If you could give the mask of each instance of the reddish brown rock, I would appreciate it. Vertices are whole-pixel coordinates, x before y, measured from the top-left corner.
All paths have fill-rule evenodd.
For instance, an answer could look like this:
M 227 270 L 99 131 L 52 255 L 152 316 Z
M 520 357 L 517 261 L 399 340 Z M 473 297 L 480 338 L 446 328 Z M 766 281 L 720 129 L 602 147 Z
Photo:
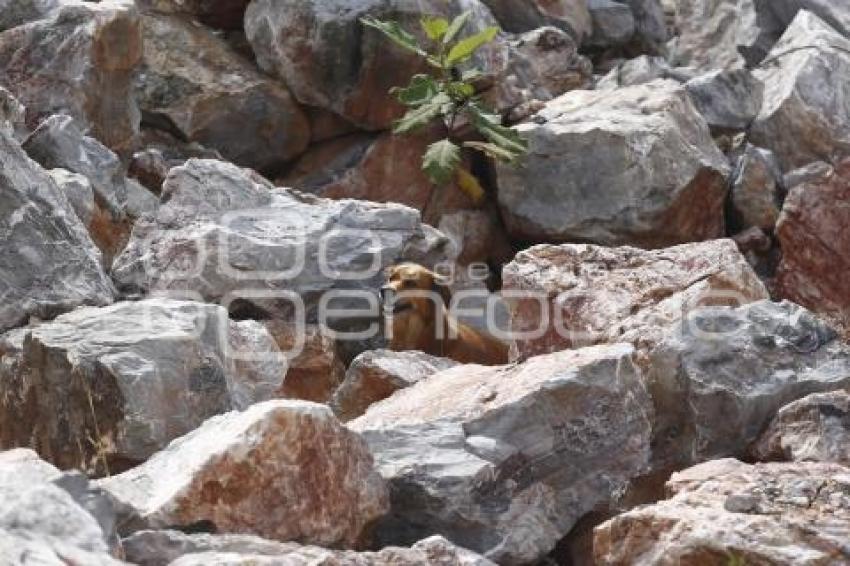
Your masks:
M 7 87 L 27 108 L 28 123 L 35 125 L 41 118 L 58 113 L 69 114 L 90 128 L 91 135 L 115 151 L 129 150 L 138 132 L 140 115 L 132 94 L 132 77 L 142 55 L 142 38 L 139 17 L 133 4 L 117 0 L 100 2 L 67 2 L 44 19 L 6 31 L 0 37 L 0 83 Z
M 850 200 L 850 160 L 845 160 L 827 177 L 795 187 L 786 199 L 777 227 L 777 234 L 783 253 L 777 277 L 777 288 L 780 295 L 833 319 L 846 331 L 850 331 L 850 256 L 848 252 L 850 248 L 850 209 L 846 205 Z
M 788 564 L 814 566 L 850 563 L 850 549 L 846 546 L 850 528 L 850 468 L 835 464 L 807 463 L 783 463 L 748 465 L 731 458 L 704 463 L 673 475 L 666 486 L 671 498 L 653 505 L 643 506 L 618 516 L 596 528 L 594 544 L 595 563 L 604 566 L 636 565 L 657 566 L 674 564 L 682 566 L 728 566 L 732 564 Z
M 331 399 L 333 393 L 345 377 L 345 369 L 334 339 L 324 334 L 318 325 L 306 325 L 299 330 L 294 324 L 281 321 L 266 321 L 264 324 L 277 343 L 280 350 L 289 359 L 289 367 L 279 393 L 281 397 L 325 403 Z
M 356 358 L 348 368 L 344 381 L 334 394 L 332 405 L 337 416 L 345 422 L 364 414 L 369 406 L 390 396 L 396 391 L 411 386 L 425 378 L 456 365 L 454 361 L 429 355 L 422 352 L 414 351 L 397 352 L 386 350 L 366 351 Z
M 541 336 L 515 339 L 515 355 L 524 358 L 532 355 L 590 344 L 626 341 L 634 343 L 640 348 L 648 348 L 660 339 L 666 327 L 696 307 L 720 304 L 742 304 L 768 298 L 766 289 L 732 240 L 716 240 L 651 251 L 627 247 L 610 248 L 588 245 L 539 245 L 522 252 L 503 269 L 503 282 L 511 312 L 513 332 L 528 332 L 543 326 L 545 331 Z M 549 313 L 548 322 L 543 318 L 545 311 Z
M 159 528 L 208 522 L 219 532 L 253 534 L 277 540 L 334 547 L 349 547 L 362 545 L 368 526 L 388 510 L 387 488 L 373 466 L 373 460 L 363 440 L 340 424 L 327 407 L 303 401 L 281 400 L 256 404 L 241 412 L 233 412 L 207 420 L 201 427 L 172 443 L 145 463 L 122 474 L 101 480 L 101 484 L 129 509 L 120 527 L 126 532 L 144 528 Z
M 407 205 L 422 212 L 425 222 L 432 222 L 448 211 L 473 207 L 474 203 L 453 183 L 436 188 L 422 170 L 422 156 L 428 145 L 437 139 L 436 134 L 428 133 L 400 136 L 387 133 L 376 137 L 365 134 L 354 134 L 319 144 L 310 149 L 278 183 L 333 199 L 351 198 L 380 202 L 394 202 Z
M 245 10 L 251 0 L 138 0 L 136 4 L 146 10 L 172 14 L 181 14 L 193 17 L 211 27 L 230 30 L 241 29 Z

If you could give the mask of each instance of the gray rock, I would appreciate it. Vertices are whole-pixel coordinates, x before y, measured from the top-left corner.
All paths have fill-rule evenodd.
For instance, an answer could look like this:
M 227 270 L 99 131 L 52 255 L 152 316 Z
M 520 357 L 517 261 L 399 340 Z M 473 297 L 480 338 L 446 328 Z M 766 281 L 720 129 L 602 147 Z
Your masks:
M 655 467 L 681 466 L 714 458 L 744 455 L 780 407 L 807 394 L 850 386 L 850 348 L 838 338 L 836 332 L 810 312 L 790 302 L 776 303 L 764 301 L 736 308 L 716 307 L 693 311 L 680 326 L 674 328 L 650 356 L 651 367 L 648 377 L 656 411 L 653 451 Z
M 164 129 L 179 132 L 184 139 L 218 150 L 225 159 L 242 166 L 263 170 L 279 167 L 305 150 L 310 139 L 310 127 L 306 116 L 285 87 L 260 74 L 254 65 L 234 52 L 223 39 L 209 30 L 180 18 L 161 15 L 144 15 L 142 19 L 144 38 L 144 58 L 135 82 L 139 104 L 149 123 L 162 125 Z
M 49 566 L 62 566 L 70 563 L 97 566 L 117 566 L 124 563 L 110 556 L 109 535 L 90 511 L 94 510 L 107 524 L 110 516 L 114 517 L 109 500 L 90 486 L 84 477 L 63 475 L 54 467 L 41 460 L 30 450 L 19 449 L 0 453 L 0 553 L 6 566 L 21 566 L 35 564 Z
M 604 48 L 623 45 L 633 38 L 635 31 L 635 21 L 631 8 L 626 4 L 610 0 L 588 0 L 588 7 L 592 19 L 593 29 L 591 37 L 584 43 L 589 46 Z
M 122 164 L 117 155 L 97 140 L 84 134 L 80 125 L 69 115 L 53 115 L 43 121 L 35 131 L 23 142 L 22 146 L 29 156 L 47 169 L 63 168 L 86 177 L 90 182 L 99 206 L 105 210 L 116 219 L 124 216 L 127 197 Z
M 410 386 L 438 372 L 459 365 L 452 360 L 431 356 L 422 352 L 414 351 L 397 352 L 388 350 L 375 350 L 365 352 L 354 359 L 346 372 L 345 379 L 335 392 L 331 405 L 339 418 L 344 421 L 351 420 L 365 413 L 369 406 L 390 396 L 397 391 Z
M 670 61 L 677 66 L 691 66 L 706 70 L 737 68 L 747 65 L 757 64 L 772 44 L 759 27 L 759 20 L 753 0 L 690 0 L 677 2 L 675 14 L 675 25 L 679 35 L 670 42 Z
M 88 178 L 83 175 L 61 168 L 57 168 L 47 171 L 50 176 L 67 198 L 77 216 L 84 225 L 88 226 L 92 220 L 95 212 L 95 196 L 91 183 Z
M 6 130 L 0 128 L 0 191 L 4 195 L 0 200 L 0 314 L 0 331 L 24 324 L 30 316 L 49 318 L 83 304 L 102 305 L 110 303 L 113 297 L 112 285 L 100 266 L 101 256 L 64 194 L 42 168 L 28 157 Z
M 22 25 L 32 21 L 44 18 L 54 9 L 60 4 L 60 0 L 0 0 L 0 32 Z
M 388 93 L 389 88 L 407 83 L 412 73 L 427 69 L 422 60 L 389 42 L 380 32 L 363 28 L 359 18 L 366 17 L 397 21 L 404 29 L 417 30 L 422 14 L 456 16 L 466 10 L 474 11 L 467 30 L 479 29 L 495 23 L 489 11 L 477 0 L 423 0 L 418 2 L 373 0 L 256 0 L 249 5 L 245 15 L 245 32 L 261 69 L 283 80 L 300 102 L 334 112 L 361 127 L 368 129 L 384 129 L 404 111 Z
M 844 36 L 850 38 L 850 7 L 843 3 L 830 0 L 753 0 L 760 17 L 759 24 L 763 31 L 775 43 L 801 10 L 812 12 Z
M 746 69 L 716 70 L 688 81 L 685 86 L 697 109 L 703 116 L 713 131 L 737 131 L 746 130 L 759 113 L 765 86 Z
M 127 214 L 131 219 L 135 219 L 145 215 L 150 215 L 155 213 L 159 205 L 159 198 L 135 179 L 131 178 L 125 178 L 124 181 L 126 192 L 126 200 L 124 204 L 124 208 Z
M 284 378 L 285 365 L 257 366 L 236 363 L 244 349 L 229 338 L 231 323 L 222 307 L 186 301 L 154 299 L 133 303 L 119 303 L 105 308 L 81 308 L 35 328 L 17 331 L 4 340 L 12 346 L 4 349 L 0 373 L 3 399 L 0 403 L 0 446 L 32 446 L 49 461 L 64 469 L 75 467 L 95 473 L 116 472 L 145 460 L 173 439 L 199 426 L 209 416 L 270 397 L 275 384 L 279 387 Z M 239 325 L 238 335 L 254 334 L 252 355 L 272 357 L 277 352 L 261 325 L 250 328 Z
M 637 48 L 643 51 L 653 53 L 662 53 L 666 51 L 665 44 L 668 40 L 668 33 L 665 13 L 659 0 L 619 0 L 629 6 L 634 14 L 635 26 L 635 35 L 633 42 Z
M 836 78 L 850 75 L 850 39 L 844 37 L 812 13 L 801 11 L 755 74 L 765 85 L 764 104 L 750 131 L 750 140 L 755 144 L 773 150 L 786 171 L 805 165 L 813 161 L 833 161 L 835 156 L 850 151 L 850 91 L 845 88 L 846 82 Z M 825 89 L 824 85 L 835 85 Z
M 242 30 L 244 11 L 251 0 L 136 0 L 137 5 L 145 10 L 168 14 L 179 14 L 199 21 L 210 27 L 228 30 Z
M 592 63 L 579 53 L 577 44 L 568 33 L 551 26 L 547 26 L 509 38 L 499 38 L 495 44 L 491 45 L 488 52 L 489 64 L 488 74 L 493 86 L 483 94 L 484 100 L 493 108 L 506 115 L 513 122 L 523 119 L 537 110 L 541 104 L 569 91 L 588 87 L 592 74 Z
M 771 234 L 780 214 L 781 199 L 783 192 L 783 179 L 780 166 L 772 152 L 747 144 L 737 163 L 732 179 L 731 202 L 735 226 L 742 229 L 757 227 Z
M 380 544 L 404 544 L 417 540 L 424 533 L 439 532 L 453 542 L 481 553 L 499 564 L 527 563 L 542 558 L 581 516 L 603 503 L 646 468 L 652 409 L 639 371 L 633 363 L 633 347 L 621 344 L 537 356 L 517 366 L 491 367 L 464 365 L 435 374 L 377 404 L 348 426 L 364 436 L 391 491 L 391 512 L 375 529 Z
M 515 128 L 531 142 L 529 154 L 519 166 L 498 165 L 498 200 L 509 232 L 513 238 L 534 241 L 585 241 L 607 245 L 632 245 L 652 248 L 721 237 L 724 231 L 723 210 L 729 166 L 710 136 L 707 125 L 692 104 L 684 88 L 672 81 L 656 81 L 647 84 L 610 91 L 572 91 L 550 102 L 534 119 Z
M 787 405 L 779 411 L 753 448 L 753 455 L 760 460 L 814 461 L 850 464 L 850 390 L 839 390 L 810 395 Z
M 100 2 L 66 0 L 46 18 L 0 33 L 0 83 L 7 87 L 27 108 L 29 118 L 34 122 L 39 118 L 61 113 L 71 115 L 92 132 L 92 136 L 116 151 L 127 149 L 133 144 L 138 131 L 140 115 L 132 93 L 132 76 L 141 56 L 141 32 L 138 15 L 132 2 L 128 0 L 111 0 Z
M 657 79 L 670 79 L 680 82 L 685 82 L 691 79 L 693 70 L 685 68 L 672 68 L 663 57 L 642 55 L 633 59 L 627 60 L 619 64 L 606 75 L 596 82 L 596 90 L 610 90 L 628 86 L 634 86 L 651 82 Z
M 331 305 L 333 309 L 355 308 L 362 310 L 368 307 L 362 293 L 375 294 L 383 281 L 383 268 L 404 259 L 430 265 L 441 258 L 446 239 L 420 222 L 418 211 L 398 205 L 372 203 L 350 200 L 326 200 L 275 187 L 253 173 L 222 161 L 192 159 L 183 166 L 172 169 L 163 187 L 162 202 L 155 217 L 137 221 L 130 242 L 113 266 L 113 276 L 124 291 L 144 293 L 161 290 L 190 291 L 209 301 L 221 301 L 233 311 L 244 307 L 266 313 L 259 318 L 300 318 L 293 310 L 293 301 L 303 300 L 308 323 L 319 319 L 318 307 L 323 293 L 333 290 L 359 291 L 362 295 L 341 297 Z M 327 316 L 325 322 L 342 317 Z
M 26 116 L 26 108 L 4 87 L 0 86 L 0 128 L 5 128 L 19 141 L 23 140 L 27 135 L 25 122 Z
M 522 2 L 511 0 L 481 0 L 492 11 L 502 28 L 510 32 L 519 33 L 529 31 L 547 25 L 552 25 L 569 32 L 578 43 L 591 34 L 592 24 L 586 0 L 559 0 L 555 2 L 548 0 L 530 0 Z
M 201 427 L 174 441 L 167 448 L 139 466 L 121 474 L 100 480 L 100 485 L 130 509 L 119 525 L 124 534 L 142 529 L 205 524 L 220 533 L 251 533 L 281 541 L 297 540 L 302 543 L 344 548 L 364 543 L 368 527 L 388 509 L 387 487 L 374 467 L 373 460 L 363 439 L 340 424 L 327 406 L 304 401 L 278 400 L 255 404 L 241 412 L 232 412 L 209 419 Z
M 456 546 L 440 536 L 433 536 L 418 542 L 409 548 L 389 547 L 377 552 L 360 552 L 333 550 L 294 543 L 282 543 L 248 535 L 229 535 L 185 534 L 180 531 L 139 531 L 123 541 L 127 559 L 142 566 L 159 566 L 183 558 L 181 562 L 206 566 L 223 556 L 236 563 L 255 564 L 271 560 L 271 564 L 291 563 L 302 564 L 332 564 L 336 566 L 396 566 L 400 564 L 415 566 L 429 566 L 443 563 L 447 566 L 493 566 L 492 562 L 479 555 Z
M 816 161 L 788 172 L 783 177 L 783 185 L 789 192 L 797 186 L 819 180 L 830 176 L 834 171 L 833 165 L 820 161 Z

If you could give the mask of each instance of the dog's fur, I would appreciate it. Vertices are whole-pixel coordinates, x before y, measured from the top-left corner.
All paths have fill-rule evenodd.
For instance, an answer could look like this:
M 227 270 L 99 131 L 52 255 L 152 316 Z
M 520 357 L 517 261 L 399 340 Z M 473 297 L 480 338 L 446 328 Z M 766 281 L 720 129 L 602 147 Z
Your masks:
M 451 294 L 445 278 L 417 264 L 406 263 L 389 268 L 386 283 L 381 294 L 394 293 L 393 312 L 388 314 L 392 331 L 390 348 L 397 351 L 418 350 L 437 356 L 447 357 L 462 363 L 475 363 L 485 365 L 498 365 L 508 363 L 508 348 L 506 344 L 492 336 L 459 322 L 447 313 L 451 300 Z M 443 300 L 437 302 L 434 298 L 434 292 Z M 442 324 L 442 332 L 438 332 L 438 326 Z

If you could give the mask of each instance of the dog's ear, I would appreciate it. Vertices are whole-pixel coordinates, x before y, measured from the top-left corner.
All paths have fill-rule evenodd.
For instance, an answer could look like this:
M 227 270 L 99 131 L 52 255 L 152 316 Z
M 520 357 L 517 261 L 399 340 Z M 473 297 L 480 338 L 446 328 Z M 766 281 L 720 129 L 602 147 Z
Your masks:
M 451 291 L 449 285 L 449 279 L 441 275 L 431 272 L 432 282 L 432 290 L 440 295 L 446 308 L 449 308 L 451 303 L 452 297 Z

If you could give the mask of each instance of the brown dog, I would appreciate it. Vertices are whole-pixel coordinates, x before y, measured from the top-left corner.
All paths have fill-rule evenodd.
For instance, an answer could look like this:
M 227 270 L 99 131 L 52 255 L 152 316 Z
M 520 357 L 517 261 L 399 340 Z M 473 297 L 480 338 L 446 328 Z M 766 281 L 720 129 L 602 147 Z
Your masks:
M 392 309 L 390 323 L 391 331 L 390 348 L 397 351 L 410 350 L 419 350 L 432 355 L 450 358 L 462 363 L 475 363 L 485 365 L 498 365 L 508 363 L 508 348 L 506 344 L 490 335 L 472 328 L 456 320 L 447 313 L 452 298 L 445 278 L 417 264 L 405 263 L 393 267 L 388 270 L 387 284 L 382 288 L 382 294 Z

